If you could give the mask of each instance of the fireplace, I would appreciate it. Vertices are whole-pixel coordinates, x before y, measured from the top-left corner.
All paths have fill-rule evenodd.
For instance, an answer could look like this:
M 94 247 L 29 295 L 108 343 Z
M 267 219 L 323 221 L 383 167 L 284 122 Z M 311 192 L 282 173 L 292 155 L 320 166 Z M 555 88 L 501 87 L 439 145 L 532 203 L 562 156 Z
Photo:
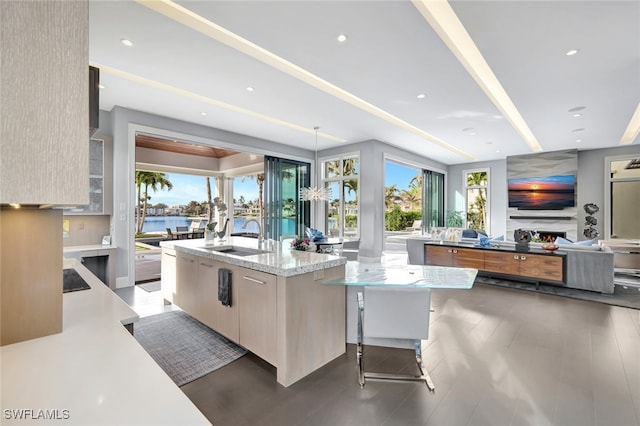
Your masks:
M 554 242 L 557 237 L 567 238 L 566 237 L 566 232 L 555 231 L 537 230 L 527 230 L 532 233 L 532 235 L 538 234 L 538 238 L 543 242 L 547 242 L 551 243 Z

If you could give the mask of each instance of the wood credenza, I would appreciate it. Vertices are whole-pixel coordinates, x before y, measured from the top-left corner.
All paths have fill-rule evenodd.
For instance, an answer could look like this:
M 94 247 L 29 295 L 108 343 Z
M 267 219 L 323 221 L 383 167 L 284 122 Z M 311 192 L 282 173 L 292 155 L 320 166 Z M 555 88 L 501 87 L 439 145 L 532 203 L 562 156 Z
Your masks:
M 485 274 L 495 274 L 508 275 L 540 281 L 556 283 L 565 283 L 566 275 L 566 253 L 548 253 L 540 250 L 528 252 L 519 252 L 507 249 L 462 247 L 456 245 L 424 244 L 425 264 L 445 266 L 474 268 Z

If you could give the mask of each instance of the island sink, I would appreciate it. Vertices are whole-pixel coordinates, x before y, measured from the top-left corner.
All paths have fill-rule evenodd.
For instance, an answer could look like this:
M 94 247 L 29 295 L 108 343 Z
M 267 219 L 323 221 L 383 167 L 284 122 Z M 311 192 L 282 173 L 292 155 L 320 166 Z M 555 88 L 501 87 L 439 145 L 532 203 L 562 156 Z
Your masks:
M 265 253 L 269 253 L 269 251 L 263 250 L 254 249 L 243 247 L 241 248 L 233 246 L 231 247 L 209 247 L 205 246 L 201 247 L 207 250 L 214 251 L 221 253 L 237 256 L 249 256 L 261 254 Z

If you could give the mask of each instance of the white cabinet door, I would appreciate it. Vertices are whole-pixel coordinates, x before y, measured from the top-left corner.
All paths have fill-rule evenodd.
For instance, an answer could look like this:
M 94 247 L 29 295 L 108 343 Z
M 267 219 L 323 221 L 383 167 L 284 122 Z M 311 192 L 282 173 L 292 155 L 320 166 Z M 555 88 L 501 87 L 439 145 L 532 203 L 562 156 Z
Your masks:
M 198 304 L 196 318 L 202 323 L 215 330 L 217 329 L 217 305 L 219 305 L 217 287 L 218 289 L 218 270 L 221 263 L 205 258 L 198 258 Z
M 176 289 L 176 251 L 163 248 L 162 250 L 161 263 L 161 280 L 163 297 L 167 302 L 173 303 Z
M 240 302 L 238 294 L 237 275 L 232 265 L 224 263 L 219 263 L 219 267 L 228 269 L 232 271 L 231 282 L 231 306 L 224 306 L 217 299 L 217 292 L 215 301 L 216 313 L 216 331 L 235 342 L 239 342 L 239 332 L 238 309 Z M 216 272 L 216 293 L 217 291 L 217 270 Z
M 238 289 L 239 344 L 274 365 L 277 365 L 277 336 L 276 329 L 277 307 L 277 277 L 273 275 L 235 266 L 234 271 L 234 284 Z
M 198 295 L 198 270 L 197 266 L 198 257 L 182 252 L 176 251 L 176 287 L 173 302 L 184 311 L 193 316 L 197 313 Z

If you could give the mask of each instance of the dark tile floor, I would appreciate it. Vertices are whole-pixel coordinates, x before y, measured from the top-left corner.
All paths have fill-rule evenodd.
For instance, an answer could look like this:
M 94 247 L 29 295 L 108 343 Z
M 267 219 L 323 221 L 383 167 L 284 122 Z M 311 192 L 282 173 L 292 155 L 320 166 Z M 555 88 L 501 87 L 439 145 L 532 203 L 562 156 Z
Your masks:
M 183 391 L 215 425 L 472 425 L 540 425 L 575 426 L 598 425 L 623 426 L 640 425 L 640 311 L 597 303 L 479 284 L 471 290 L 434 290 L 432 300 L 433 310 L 429 340 L 423 342 L 425 363 L 436 386 L 436 392 L 431 394 L 423 384 L 375 381 L 368 381 L 363 390 L 358 387 L 354 346 L 347 344 L 347 353 L 287 389 L 277 384 L 274 367 L 250 354 L 183 387 Z M 367 347 L 366 360 L 368 369 L 394 371 L 414 369 L 411 351 Z M 151 293 L 132 287 L 120 296 L 143 314 L 164 309 L 159 292 Z

